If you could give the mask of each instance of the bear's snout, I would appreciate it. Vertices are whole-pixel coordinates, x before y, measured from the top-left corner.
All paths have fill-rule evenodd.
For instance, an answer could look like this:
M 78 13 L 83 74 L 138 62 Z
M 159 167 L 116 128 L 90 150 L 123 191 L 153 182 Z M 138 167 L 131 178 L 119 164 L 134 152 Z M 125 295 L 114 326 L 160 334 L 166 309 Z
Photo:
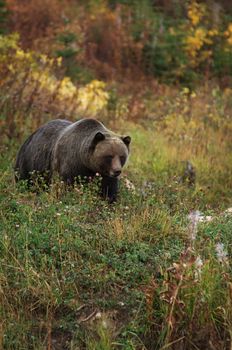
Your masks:
M 118 156 L 113 157 L 111 164 L 110 175 L 111 176 L 116 178 L 117 177 L 121 174 L 122 169 L 122 165 L 120 159 L 121 158 L 117 155 Z
M 121 170 L 116 170 L 118 171 L 114 171 L 113 175 L 114 177 L 118 177 L 121 173 Z

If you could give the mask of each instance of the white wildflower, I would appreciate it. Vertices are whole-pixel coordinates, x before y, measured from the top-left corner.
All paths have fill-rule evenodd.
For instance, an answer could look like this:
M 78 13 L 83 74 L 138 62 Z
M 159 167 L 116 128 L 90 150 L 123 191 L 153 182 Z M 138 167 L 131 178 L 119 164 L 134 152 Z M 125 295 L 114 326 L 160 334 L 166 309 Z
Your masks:
M 190 236 L 190 238 L 193 242 L 196 238 L 197 230 L 198 223 L 201 221 L 202 217 L 202 213 L 201 212 L 197 210 L 198 211 L 192 211 L 188 216 L 189 221 L 190 220 L 189 230 Z
M 197 256 L 196 260 L 195 261 L 195 280 L 199 280 L 201 275 L 202 270 L 203 262 L 200 256 Z
M 97 312 L 95 316 L 96 319 L 101 319 L 102 317 L 102 316 L 101 312 Z
M 215 246 L 216 254 L 219 262 L 223 263 L 228 264 L 229 260 L 228 262 L 228 254 L 226 250 L 225 249 L 224 244 L 219 242 Z
M 200 256 L 198 256 L 195 261 L 195 266 L 199 269 L 201 269 L 203 265 L 203 262 Z
M 124 302 L 120 301 L 119 303 L 118 301 L 119 306 L 124 306 L 125 305 Z
M 135 187 L 133 183 L 129 180 L 126 178 L 124 180 L 126 188 L 131 191 L 134 192 L 135 192 Z
M 211 216 L 205 216 L 204 219 L 205 222 L 209 222 L 213 220 L 213 217 Z
M 231 215 L 232 213 L 232 207 L 227 209 L 223 212 L 226 214 L 227 214 Z
M 209 222 L 213 220 L 213 217 L 211 216 L 207 216 L 203 215 L 200 211 L 196 210 L 197 211 L 192 211 L 188 216 L 188 218 L 190 221 L 189 229 L 190 233 L 190 238 L 193 242 L 196 238 L 197 230 L 198 223 L 202 223 Z
M 108 327 L 108 325 L 105 319 L 104 321 L 103 319 L 102 323 L 102 327 L 105 329 L 109 328 Z

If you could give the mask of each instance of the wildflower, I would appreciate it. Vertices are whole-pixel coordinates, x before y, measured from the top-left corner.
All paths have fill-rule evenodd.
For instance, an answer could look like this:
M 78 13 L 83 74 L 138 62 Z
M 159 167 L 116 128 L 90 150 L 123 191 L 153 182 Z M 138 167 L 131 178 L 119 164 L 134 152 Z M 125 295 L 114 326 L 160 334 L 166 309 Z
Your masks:
M 188 215 L 188 217 L 190 221 L 190 227 L 189 225 L 190 233 L 190 237 L 192 241 L 195 240 L 197 232 L 197 229 L 198 223 L 203 222 L 201 223 L 209 222 L 213 220 L 213 217 L 211 216 L 207 216 L 203 215 L 200 211 L 197 210 L 192 212 Z
M 105 329 L 109 328 L 108 327 L 108 325 L 106 321 L 104 319 L 102 322 L 102 327 Z
M 202 270 L 203 262 L 200 256 L 197 256 L 197 257 L 194 264 L 195 264 L 195 280 L 199 280 L 199 279 L 201 275 Z
M 125 304 L 125 303 L 121 301 L 117 303 L 120 305 L 118 306 L 124 306 Z
M 102 318 L 102 316 L 101 312 L 97 312 L 95 316 L 96 319 L 98 319 Z
M 202 217 L 202 213 L 201 212 L 197 210 L 198 211 L 194 211 L 189 214 L 188 217 L 190 221 L 189 232 L 190 230 L 190 238 L 193 242 L 196 239 L 197 229 L 198 224 L 200 221 Z
M 219 242 L 215 246 L 216 254 L 219 262 L 227 264 L 229 263 L 228 258 L 228 254 L 224 247 L 224 244 Z
M 226 209 L 224 213 L 227 214 L 232 214 L 232 207 L 230 208 L 228 208 L 227 211 Z
M 133 192 L 135 192 L 135 187 L 133 183 L 129 180 L 126 178 L 125 177 L 124 183 L 125 181 L 125 185 L 127 189 Z
M 195 261 L 195 265 L 198 269 L 202 269 L 200 268 L 203 266 L 203 262 L 200 256 L 198 256 Z
M 202 216 L 200 220 L 200 222 L 208 222 L 212 221 L 213 217 L 211 216 Z

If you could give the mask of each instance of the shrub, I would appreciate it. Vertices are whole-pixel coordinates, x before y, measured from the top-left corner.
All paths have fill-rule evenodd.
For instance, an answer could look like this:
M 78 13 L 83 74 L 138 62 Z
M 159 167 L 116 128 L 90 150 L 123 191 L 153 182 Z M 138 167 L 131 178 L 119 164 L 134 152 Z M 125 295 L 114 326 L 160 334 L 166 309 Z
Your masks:
M 55 116 L 56 118 L 60 116 L 65 117 L 75 117 L 76 114 L 88 116 L 95 116 L 99 111 L 103 111 L 107 104 L 108 98 L 108 94 L 105 90 L 105 83 L 95 80 L 84 86 L 78 88 L 71 82 L 70 78 L 66 77 L 59 79 L 55 76 L 55 70 L 59 69 L 61 62 L 61 58 L 54 59 L 47 56 L 30 51 L 25 51 L 20 48 L 17 35 L 10 35 L 12 36 L 0 37 L 0 52 L 1 92 L 0 101 L 2 113 L 1 123 L 3 131 L 10 137 L 14 136 L 16 131 L 20 134 L 21 128 L 25 128 L 25 115 L 29 114 L 33 120 L 28 119 L 28 121 L 34 128 L 43 122 L 47 113 Z

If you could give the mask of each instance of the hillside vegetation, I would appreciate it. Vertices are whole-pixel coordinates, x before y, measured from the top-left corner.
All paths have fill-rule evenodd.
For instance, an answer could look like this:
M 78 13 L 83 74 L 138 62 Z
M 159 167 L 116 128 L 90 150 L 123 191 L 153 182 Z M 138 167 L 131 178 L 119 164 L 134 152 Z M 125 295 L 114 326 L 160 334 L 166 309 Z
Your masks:
M 231 141 L 232 129 L 231 117 L 232 107 L 231 70 L 232 27 L 231 10 L 224 1 L 214 3 L 190 1 L 185 3 L 168 1 L 64 1 L 52 0 L 29 1 L 9 0 L 0 2 L 0 85 L 0 345 L 0 349 L 29 350 L 63 350 L 67 349 L 110 350 L 116 349 L 133 350 L 195 350 L 230 350 L 232 342 L 232 145 Z M 96 117 L 115 132 L 131 134 L 132 140 L 130 158 L 121 178 L 119 200 L 114 204 L 109 204 L 98 196 L 98 177 L 88 185 L 80 184 L 67 191 L 58 180 L 46 191 L 29 191 L 24 183 L 15 184 L 13 168 L 18 149 L 28 135 L 46 121 L 57 118 L 66 118 L 74 121 L 83 117 Z

